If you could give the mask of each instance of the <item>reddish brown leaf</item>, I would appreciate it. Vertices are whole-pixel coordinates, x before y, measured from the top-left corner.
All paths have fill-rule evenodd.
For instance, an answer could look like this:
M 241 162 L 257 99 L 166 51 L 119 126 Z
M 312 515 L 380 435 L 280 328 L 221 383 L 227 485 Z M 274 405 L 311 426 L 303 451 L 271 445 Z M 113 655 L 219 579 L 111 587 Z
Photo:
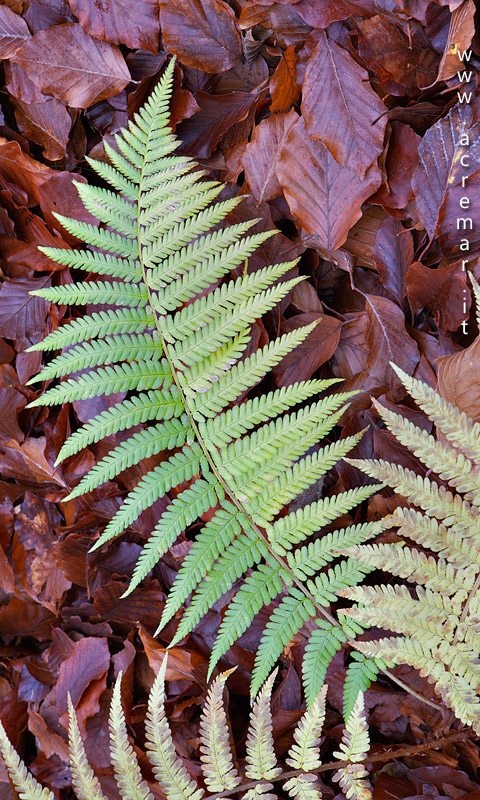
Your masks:
M 25 406 L 27 402 L 24 396 L 14 388 L 0 388 L 0 436 L 8 439 L 13 438 L 20 442 L 24 439 L 24 435 L 18 425 L 18 414 Z
M 241 38 L 234 12 L 224 0 L 176 0 L 175 4 L 169 0 L 159 0 L 162 37 L 167 49 L 176 55 L 182 63 L 212 73 L 224 71 L 239 63 L 242 55 Z
M 438 328 L 444 331 L 456 331 L 467 316 L 471 301 L 471 294 L 466 287 L 466 272 L 461 270 L 461 263 L 447 265 L 437 269 L 432 269 L 416 261 L 410 266 L 406 278 L 407 293 L 413 313 L 417 314 L 423 308 L 429 309 Z
M 8 141 L 0 136 L 0 175 L 8 182 L 21 188 L 27 194 L 27 202 L 29 206 L 39 205 L 38 187 L 54 174 L 53 170 L 24 153 L 17 141 Z
M 461 178 L 450 188 L 440 209 L 437 224 L 438 241 L 443 253 L 449 261 L 457 261 L 462 255 L 467 261 L 465 266 L 471 265 L 471 256 L 477 256 L 480 249 L 480 207 L 476 200 L 479 196 L 480 188 L 480 170 L 477 170 L 465 183 L 465 187 L 462 186 Z M 473 146 L 468 149 L 469 155 L 474 150 Z
M 88 212 L 80 198 L 76 185 L 78 183 L 86 183 L 87 179 L 83 176 L 66 171 L 54 171 L 48 179 L 39 188 L 39 204 L 46 222 L 51 228 L 61 233 L 67 242 L 74 244 L 79 240 L 67 233 L 53 214 L 57 213 L 67 216 L 71 216 L 78 220 L 89 224 L 98 227 L 99 223 L 98 219 Z
M 312 139 L 306 130 L 303 118 L 299 118 L 297 122 L 291 127 L 281 151 L 277 169 L 277 175 L 292 213 L 298 218 L 307 232 L 316 235 L 326 254 L 331 254 L 345 242 L 349 230 L 361 216 L 361 205 L 378 187 L 381 181 L 380 170 L 375 165 L 371 166 L 363 179 L 356 173 L 340 166 L 323 144 Z
M 291 127 L 299 117 L 293 110 L 288 114 L 275 114 L 268 117 L 255 128 L 251 142 L 247 145 L 242 161 L 245 172 L 245 177 L 249 187 L 257 203 L 272 200 L 282 194 L 282 188 L 277 179 L 276 168 L 281 150 Z
M 31 35 L 25 20 L 5 5 L 0 5 L 0 60 L 10 58 L 25 40 L 29 39 Z
M 270 80 L 270 92 L 272 100 L 270 108 L 272 113 L 279 112 L 287 112 L 292 104 L 296 102 L 300 99 L 300 91 L 297 85 L 295 73 L 296 60 L 295 47 L 291 46 L 282 51 L 280 61 Z
M 156 54 L 158 50 L 158 35 L 159 31 L 158 8 L 157 0 L 109 0 L 97 0 L 93 3 L 89 0 L 69 0 L 70 6 L 87 33 L 94 37 L 113 44 L 124 44 L 133 49 L 142 48 Z
M 178 680 L 188 680 L 205 687 L 205 660 L 193 648 L 187 649 L 179 647 L 175 647 L 168 650 L 168 663 L 166 673 L 166 678 L 171 681 Z M 148 661 L 150 667 L 156 676 L 167 652 L 166 648 L 161 645 L 157 640 L 150 636 L 146 630 L 141 626 L 139 626 L 139 633 Z
M 110 657 L 108 646 L 106 639 L 87 637 L 75 642 L 72 654 L 60 665 L 57 682 L 53 690 L 55 696 L 56 712 L 59 716 L 67 710 L 67 695 L 70 693 L 74 707 L 78 705 L 83 693 L 92 681 L 101 679 L 109 669 Z
M 389 362 L 393 362 L 402 369 L 409 374 L 413 374 L 415 367 L 419 360 L 420 355 L 416 344 L 406 331 L 404 315 L 400 308 L 389 299 L 373 295 L 367 295 L 365 309 L 369 317 L 369 327 L 367 335 L 367 344 L 369 352 L 369 356 L 366 367 L 367 388 L 380 387 L 385 387 L 391 390 L 398 389 L 399 383 L 391 367 Z M 404 391 L 400 390 L 403 396 Z
M 28 25 L 33 34 L 37 33 L 41 30 L 65 23 L 75 21 L 68 0 L 30 0 L 25 14 L 25 18 Z
M 93 38 L 86 33 L 81 25 L 76 23 L 66 23 L 36 34 L 18 49 L 13 60 L 25 69 L 29 77 L 40 89 L 44 94 L 51 95 L 67 105 L 77 108 L 86 108 L 93 103 L 112 96 L 121 91 L 130 80 L 130 75 L 121 51 L 118 47 Z
M 43 148 L 44 156 L 48 161 L 55 161 L 64 157 L 72 123 L 72 120 L 64 105 L 52 97 L 40 103 L 25 103 L 18 100 L 14 100 L 15 115 L 19 129 L 24 135 Z
M 12 439 L 5 443 L 0 444 L 0 468 L 3 478 L 12 478 L 25 486 L 34 488 L 37 492 L 48 497 L 52 492 L 57 500 L 69 490 L 63 480 L 59 471 L 54 469 L 53 464 L 49 463 L 44 454 L 46 442 L 45 437 L 27 439 L 22 446 Z
M 413 197 L 412 180 L 413 173 L 418 163 L 418 147 L 421 139 L 410 126 L 394 120 L 391 124 L 392 130 L 388 145 L 386 163 L 387 183 L 381 186 L 371 201 L 380 203 L 388 208 L 399 209 L 405 208 L 409 201 Z
M 366 368 L 369 355 L 367 340 L 369 325 L 369 317 L 366 311 L 344 314 L 345 321 L 342 326 L 340 339 L 333 358 L 332 370 L 335 376 L 350 380 L 356 375 L 363 373 Z
M 422 27 L 414 23 L 403 29 L 400 24 L 388 19 L 383 15 L 379 14 L 359 22 L 359 54 L 371 70 L 375 72 L 384 91 L 394 95 L 404 95 L 411 92 L 418 95 L 418 90 L 434 81 L 438 63 L 438 55 L 431 47 Z
M 306 69 L 302 87 L 302 110 L 307 130 L 312 138 L 323 143 L 338 163 L 363 177 L 371 164 L 375 162 L 383 149 L 383 138 L 387 119 L 384 114 L 386 107 L 370 86 L 367 73 L 345 50 L 329 39 L 325 33 L 321 33 L 317 44 Z
M 432 126 L 424 136 L 419 146 L 419 163 L 413 175 L 413 185 L 416 202 L 420 218 L 430 237 L 439 232 L 438 222 L 442 207 L 452 189 L 461 186 L 463 176 L 469 178 L 480 168 L 480 123 L 475 123 L 471 106 L 464 104 L 457 104 L 447 115 Z M 456 241 L 458 245 L 463 235 L 463 231 L 457 230 Z M 460 159 L 467 153 L 469 157 L 463 166 Z M 457 216 L 460 209 L 458 205 L 455 209 L 455 230 Z M 461 144 L 464 135 L 463 142 L 469 141 L 471 145 Z M 452 245 L 451 239 L 449 245 L 450 249 Z M 464 194 L 468 193 L 463 189 Z
M 28 597 L 14 595 L 9 602 L 0 607 L 0 631 L 1 635 L 32 637 L 41 641 L 48 641 L 51 637 L 51 630 L 56 621 L 55 617 L 51 612 L 41 605 L 36 603 Z
M 473 343 L 467 348 L 459 351 L 449 356 L 445 356 L 437 359 L 438 377 L 437 389 L 446 400 L 455 405 L 469 417 L 475 421 L 480 421 L 480 383 L 478 379 L 480 367 L 480 337 L 477 337 Z
M 319 367 L 331 358 L 339 342 L 342 323 L 335 318 L 324 314 L 312 313 L 302 313 L 282 323 L 280 332 L 284 334 L 317 321 L 319 321 L 315 328 L 297 348 L 283 359 L 279 366 L 274 369 L 277 386 L 285 386 L 298 381 L 309 379 Z
M 476 8 L 474 0 L 467 0 L 453 10 L 451 18 L 448 36 L 436 81 L 445 81 L 453 77 L 458 71 L 462 71 L 464 65 L 468 70 L 468 61 L 463 65 L 459 58 L 458 53 L 468 50 L 475 32 L 475 26 L 474 19 Z
M 407 270 L 413 261 L 414 253 L 412 234 L 402 226 L 398 220 L 387 217 L 378 230 L 373 251 L 374 262 L 379 274 L 382 285 L 388 290 L 392 297 L 400 306 L 406 293 L 405 280 Z
M 112 580 L 94 592 L 94 607 L 102 619 L 119 624 L 130 628 L 139 622 L 152 628 L 156 628 L 162 610 L 165 598 L 159 587 L 157 581 L 151 581 L 148 586 L 136 590 L 130 595 L 125 598 L 120 598 L 128 585 L 117 580 Z
M 352 14 L 358 14 L 359 10 L 359 4 L 353 0 L 338 0 L 334 3 L 329 0 L 299 0 L 295 5 L 295 10 L 304 20 L 308 24 L 315 28 L 319 28 L 323 29 L 329 27 L 331 23 L 344 20 Z
M 223 95 L 214 96 L 200 91 L 195 98 L 200 108 L 193 116 L 180 123 L 176 129 L 176 133 L 182 142 L 182 151 L 197 158 L 207 158 L 217 146 L 219 142 L 231 126 L 245 118 L 256 99 L 254 95 L 243 92 L 236 91 Z
M 33 334 L 44 330 L 45 320 L 50 304 L 43 298 L 30 295 L 29 292 L 33 290 L 43 288 L 50 285 L 49 281 L 44 278 L 35 280 L 24 279 L 5 281 L 0 288 L 0 335 L 10 339 L 25 339 Z

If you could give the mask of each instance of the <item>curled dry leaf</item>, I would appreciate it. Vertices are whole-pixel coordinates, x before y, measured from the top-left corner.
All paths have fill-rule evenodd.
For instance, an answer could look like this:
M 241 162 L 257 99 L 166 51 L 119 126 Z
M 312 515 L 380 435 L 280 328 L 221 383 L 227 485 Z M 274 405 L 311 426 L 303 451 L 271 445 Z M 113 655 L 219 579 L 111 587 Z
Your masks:
M 270 108 L 272 113 L 279 112 L 287 112 L 292 104 L 296 102 L 300 99 L 300 91 L 297 85 L 295 70 L 297 60 L 294 46 L 289 46 L 286 50 L 281 52 L 280 61 L 270 80 L 270 92 L 272 100 Z
M 381 203 L 384 207 L 392 209 L 402 209 L 406 207 L 409 201 L 413 197 L 412 180 L 413 173 L 418 161 L 418 148 L 421 138 L 410 126 L 395 120 L 391 122 L 391 130 L 385 166 L 387 179 L 374 196 L 371 201 Z
M 475 26 L 474 19 L 476 8 L 474 0 L 467 0 L 453 10 L 447 39 L 441 63 L 439 67 L 438 74 L 436 78 L 436 82 L 449 80 L 462 68 L 462 64 L 459 58 L 458 51 L 462 52 L 468 49 L 471 43 L 475 30 Z
M 156 54 L 158 50 L 158 43 L 159 25 L 157 0 L 108 0 L 108 2 L 91 2 L 91 0 L 68 0 L 72 10 L 87 33 L 94 37 L 113 44 L 123 44 L 131 48 L 142 48 Z
M 253 94 L 235 91 L 224 95 L 212 95 L 205 92 L 199 92 L 195 97 L 200 109 L 191 117 L 180 123 L 175 131 L 182 141 L 182 151 L 187 154 L 199 158 L 208 158 L 230 127 L 245 118 L 256 99 Z
M 368 73 L 354 60 L 350 54 L 322 33 L 306 68 L 302 88 L 302 111 L 307 131 L 313 139 L 323 143 L 338 163 L 356 173 L 362 178 L 383 150 L 383 141 L 387 118 L 384 114 L 386 107 L 372 88 L 368 80 Z
M 369 168 L 364 178 L 360 178 L 356 172 L 340 166 L 330 153 L 325 145 L 312 139 L 305 127 L 304 119 L 299 117 L 289 130 L 281 151 L 277 167 L 277 175 L 292 213 L 301 223 L 308 233 L 316 235 L 325 253 L 330 255 L 345 242 L 349 229 L 360 219 L 362 203 L 379 187 L 381 180 L 380 170 L 374 164 Z
M 198 68 L 205 72 L 221 72 L 229 69 L 240 62 L 242 54 L 241 38 L 234 12 L 224 0 L 177 0 L 173 3 L 169 0 L 159 0 L 162 37 L 168 50 L 178 56 L 179 60 L 184 64 Z
M 123 56 L 118 47 L 94 38 L 84 31 L 82 25 L 75 23 L 66 23 L 37 33 L 23 44 L 16 53 L 14 57 L 15 62 L 25 69 L 29 78 L 37 85 L 44 94 L 49 95 L 74 108 L 86 108 L 93 103 L 117 94 L 123 89 L 130 80 L 130 75 Z
M 47 287 L 51 283 L 44 278 L 39 279 L 23 279 L 4 281 L 0 288 L 0 335 L 13 340 L 25 339 L 38 332 L 44 330 L 46 317 L 48 312 L 49 304 L 44 298 L 29 295 L 32 290 Z

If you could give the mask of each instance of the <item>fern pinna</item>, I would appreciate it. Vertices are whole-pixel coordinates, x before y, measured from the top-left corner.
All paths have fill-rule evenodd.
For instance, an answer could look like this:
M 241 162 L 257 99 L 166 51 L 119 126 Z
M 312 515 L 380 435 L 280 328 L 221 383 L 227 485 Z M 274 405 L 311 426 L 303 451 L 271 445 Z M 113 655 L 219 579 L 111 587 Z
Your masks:
M 150 422 L 116 446 L 89 471 L 69 495 L 71 500 L 100 486 L 134 464 L 169 449 L 171 455 L 146 474 L 129 494 L 92 549 L 98 548 L 122 533 L 148 508 L 169 491 L 187 482 L 159 519 L 139 557 L 127 594 L 135 589 L 184 530 L 207 511 L 214 510 L 187 555 L 163 610 L 159 631 L 195 592 L 178 628 L 175 642 L 186 635 L 247 570 L 252 570 L 226 612 L 211 656 L 210 671 L 263 606 L 286 592 L 269 620 L 258 652 L 252 690 L 257 692 L 282 650 L 309 617 L 320 619 L 307 650 L 305 682 L 310 702 L 322 684 L 325 666 L 323 609 L 335 599 L 337 590 L 356 584 L 369 569 L 350 558 L 321 573 L 339 548 L 361 542 L 374 533 L 370 523 L 346 528 L 292 550 L 309 537 L 371 495 L 375 488 L 366 486 L 320 500 L 280 518 L 284 506 L 321 477 L 358 442 L 358 434 L 306 454 L 337 424 L 351 393 L 336 393 L 317 399 L 335 380 L 308 380 L 240 402 L 240 398 L 311 332 L 312 326 L 296 329 L 245 358 L 252 323 L 279 302 L 301 278 L 285 278 L 296 262 L 279 263 L 230 281 L 225 278 L 274 232 L 245 235 L 256 220 L 223 227 L 218 226 L 239 201 L 238 197 L 214 203 L 223 186 L 205 179 L 188 158 L 173 154 L 177 143 L 167 124 L 174 62 L 170 63 L 148 102 L 116 140 L 118 151 L 104 144 L 111 164 L 88 160 L 93 170 L 116 191 L 78 183 L 77 188 L 86 208 L 105 225 L 99 228 L 58 215 L 63 227 L 94 250 L 41 249 L 51 260 L 108 278 L 39 290 L 36 294 L 59 304 L 107 304 L 113 307 L 72 320 L 30 350 L 63 350 L 33 379 L 40 382 L 80 372 L 49 389 L 30 405 L 62 403 L 93 396 L 127 391 L 129 395 L 73 433 L 60 450 L 58 462 L 105 437 Z
M 442 440 L 417 427 L 406 418 L 375 402 L 375 406 L 389 431 L 421 460 L 427 468 L 454 489 L 453 493 L 433 478 L 420 476 L 410 469 L 380 460 L 354 460 L 349 461 L 371 476 L 381 481 L 409 500 L 413 507 L 400 506 L 383 522 L 398 528 L 399 535 L 416 544 L 419 548 L 412 548 L 404 542 L 367 544 L 350 547 L 344 551 L 372 568 L 379 569 L 418 584 L 412 593 L 405 585 L 386 585 L 350 588 L 341 591 L 342 595 L 357 602 L 355 607 L 343 610 L 344 614 L 366 626 L 376 626 L 404 635 L 357 643 L 355 647 L 368 657 L 381 657 L 389 664 L 408 664 L 416 668 L 431 681 L 445 702 L 464 723 L 471 725 L 480 734 L 480 548 L 480 424 L 474 423 L 433 389 L 394 367 L 416 403 L 433 421 Z
M 252 708 L 246 743 L 245 774 L 247 782 L 241 780 L 230 745 L 230 728 L 223 700 L 224 687 L 231 670 L 220 674 L 210 686 L 200 720 L 200 747 L 202 776 L 207 793 L 190 775 L 176 752 L 165 710 L 165 678 L 167 663 L 166 656 L 149 694 L 146 721 L 146 752 L 156 780 L 155 785 L 149 785 L 142 775 L 137 756 L 128 738 L 127 727 L 121 701 L 121 672 L 117 679 L 112 696 L 109 719 L 110 737 L 110 759 L 121 800 L 154 800 L 160 790 L 168 800 L 205 800 L 220 793 L 241 794 L 243 800 L 277 800 L 272 781 L 283 781 L 283 789 L 292 800 L 322 800 L 322 793 L 315 772 L 322 764 L 320 757 L 320 741 L 325 715 L 326 685 L 308 711 L 303 714 L 294 731 L 294 740 L 285 762 L 292 768 L 288 780 L 282 777 L 283 769 L 278 766 L 273 737 L 273 724 L 270 703 L 275 672 L 265 682 Z M 360 692 L 347 720 L 339 749 L 334 755 L 341 762 L 332 777 L 342 788 L 347 800 L 372 800 L 367 770 L 364 765 L 370 746 L 363 696 Z M 106 800 L 100 782 L 89 765 L 73 706 L 69 696 L 69 727 L 68 734 L 72 785 L 78 800 Z M 0 748 L 12 785 L 22 800 L 54 800 L 54 793 L 41 786 L 25 766 L 12 746 L 0 721 Z

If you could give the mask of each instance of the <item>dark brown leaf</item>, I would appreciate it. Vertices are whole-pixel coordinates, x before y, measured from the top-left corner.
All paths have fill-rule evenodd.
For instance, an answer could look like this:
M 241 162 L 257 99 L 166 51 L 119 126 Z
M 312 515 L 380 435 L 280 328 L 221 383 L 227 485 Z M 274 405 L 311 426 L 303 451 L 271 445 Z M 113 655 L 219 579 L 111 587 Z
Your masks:
M 182 63 L 212 73 L 224 71 L 239 63 L 242 55 L 241 38 L 234 12 L 224 0 L 177 0 L 173 3 L 169 0 L 159 0 L 162 37 L 167 49 L 176 55 Z
M 436 81 L 445 81 L 453 77 L 458 71 L 462 71 L 462 62 L 460 61 L 458 53 L 468 50 L 475 32 L 475 26 L 474 19 L 476 8 L 474 0 L 467 0 L 453 10 L 451 18 L 448 36 Z M 465 66 L 468 70 L 468 62 L 465 62 Z
M 25 20 L 5 5 L 0 5 L 0 60 L 6 59 L 12 56 L 25 40 L 29 39 L 31 35 Z
M 93 38 L 86 33 L 81 25 L 76 23 L 66 23 L 37 33 L 17 50 L 13 60 L 27 71 L 28 76 L 40 89 L 45 95 L 51 95 L 67 105 L 77 108 L 86 108 L 93 103 L 112 96 L 121 91 L 130 80 L 130 75 L 121 51 L 118 47 Z
M 335 351 L 339 341 L 342 324 L 339 320 L 326 314 L 310 313 L 302 313 L 282 323 L 281 331 L 282 335 L 317 321 L 316 327 L 297 348 L 283 359 L 279 366 L 274 369 L 277 386 L 284 386 L 310 378 L 322 364 L 329 360 Z
M 449 402 L 455 405 L 471 419 L 477 422 L 480 421 L 480 383 L 478 379 L 480 367 L 480 336 L 470 346 L 451 355 L 437 358 L 438 378 L 437 390 Z
M 200 109 L 191 117 L 180 123 L 176 129 L 176 133 L 182 142 L 182 151 L 187 154 L 199 158 L 207 158 L 217 146 L 219 142 L 231 126 L 245 118 L 256 99 L 254 95 L 243 92 L 236 91 L 223 95 L 211 95 L 200 91 L 195 97 Z
M 329 39 L 325 33 L 321 33 L 317 44 L 306 69 L 302 87 L 302 112 L 307 130 L 312 138 L 323 143 L 338 163 L 356 173 L 362 178 L 383 150 L 383 138 L 387 119 L 384 114 L 386 107 L 370 86 L 367 73 L 345 50 Z
M 413 173 L 418 163 L 418 147 L 421 139 L 410 126 L 395 120 L 391 123 L 392 130 L 388 145 L 386 164 L 387 182 L 382 185 L 372 200 L 392 209 L 402 209 L 406 207 L 409 201 L 413 197 L 412 180 Z
M 14 388 L 0 388 L 0 436 L 8 439 L 12 438 L 20 442 L 24 440 L 24 435 L 18 425 L 18 414 L 25 406 L 27 402 L 24 396 Z
M 92 4 L 91 0 L 69 0 L 71 8 L 88 34 L 111 44 L 123 44 L 133 49 L 142 48 L 156 54 L 158 49 L 158 35 L 159 31 L 158 8 L 157 0 L 101 0 L 96 0 Z
M 251 141 L 247 146 L 242 159 L 246 181 L 257 203 L 272 200 L 282 194 L 282 188 L 278 181 L 276 170 L 277 163 L 284 143 L 287 137 L 290 128 L 299 117 L 293 110 L 287 114 L 280 113 L 269 116 L 256 127 Z
M 394 301 L 401 305 L 406 293 L 405 281 L 407 270 L 413 262 L 414 252 L 412 234 L 402 226 L 398 220 L 387 217 L 378 229 L 373 250 L 374 263 L 378 271 L 381 283 L 391 295 Z
M 277 175 L 292 213 L 297 217 L 307 232 L 316 235 L 325 253 L 331 254 L 345 242 L 349 230 L 361 216 L 361 205 L 380 186 L 381 176 L 379 168 L 372 165 L 363 179 L 355 172 L 340 166 L 330 153 L 325 145 L 312 139 L 306 130 L 303 118 L 299 118 L 295 124 L 291 126 L 282 149 L 277 167 Z
M 404 315 L 400 308 L 389 299 L 373 295 L 367 295 L 365 309 L 369 317 L 369 327 L 367 335 L 367 344 L 369 355 L 366 367 L 367 384 L 364 388 L 384 387 L 391 391 L 399 390 L 399 382 L 389 363 L 394 363 L 409 374 L 413 374 L 420 355 L 416 344 L 406 331 Z M 400 388 L 401 396 L 405 394 Z
M 64 105 L 54 98 L 46 98 L 45 102 L 37 103 L 26 103 L 19 100 L 14 100 L 15 115 L 19 129 L 24 135 L 43 148 L 44 156 L 48 161 L 55 161 L 64 158 L 69 135 L 72 125 L 72 120 Z
M 30 295 L 29 292 L 33 290 L 43 288 L 50 285 L 49 281 L 44 278 L 32 280 L 24 279 L 5 281 L 0 288 L 0 335 L 13 340 L 20 339 L 25 339 L 37 332 L 44 330 L 46 317 L 50 304 L 43 298 Z
M 425 308 L 429 310 L 438 328 L 444 331 L 456 331 L 464 319 L 468 318 L 468 312 L 471 302 L 471 294 L 466 285 L 466 272 L 462 270 L 460 263 L 447 265 L 437 269 L 432 269 L 416 261 L 410 266 L 406 278 L 407 293 L 413 313 L 417 314 L 421 309 Z

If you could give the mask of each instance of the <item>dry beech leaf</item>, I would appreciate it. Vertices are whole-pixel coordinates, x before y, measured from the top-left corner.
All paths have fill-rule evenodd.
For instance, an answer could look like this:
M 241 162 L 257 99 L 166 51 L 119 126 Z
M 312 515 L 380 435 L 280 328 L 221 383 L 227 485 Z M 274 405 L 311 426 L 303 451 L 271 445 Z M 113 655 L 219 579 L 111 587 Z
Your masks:
M 290 128 L 281 151 L 277 167 L 277 175 L 292 213 L 301 223 L 307 233 L 316 235 L 324 252 L 330 255 L 344 243 L 350 229 L 361 218 L 361 205 L 380 186 L 381 176 L 379 168 L 372 165 L 363 179 L 356 173 L 340 166 L 323 144 L 312 139 L 306 130 L 303 118 L 299 118 Z
M 287 114 L 280 113 L 271 115 L 255 127 L 251 142 L 246 147 L 242 160 L 242 164 L 245 171 L 245 177 L 253 196 L 258 203 L 274 199 L 282 194 L 282 188 L 279 183 L 276 172 L 276 167 L 281 149 L 285 141 L 290 128 L 298 118 L 293 110 Z
M 454 9 L 451 17 L 450 26 L 444 52 L 435 82 L 448 80 L 456 75 L 457 71 L 462 70 L 462 63 L 459 58 L 458 51 L 462 52 L 468 49 L 471 43 L 475 30 L 475 25 L 474 20 L 476 8 L 474 0 L 467 0 Z M 468 70 L 468 62 L 465 62 L 465 66 Z
M 400 221 L 387 216 L 378 229 L 373 250 L 373 259 L 381 282 L 391 295 L 393 300 L 401 306 L 406 291 L 405 282 L 407 271 L 412 263 L 414 255 L 414 250 L 412 234 L 402 226 Z
M 302 89 L 302 112 L 307 130 L 312 138 L 323 143 L 338 163 L 363 176 L 372 163 L 376 161 L 383 148 L 384 131 L 387 121 L 385 105 L 370 86 L 367 71 L 356 62 L 349 53 L 327 37 L 325 33 L 321 34 L 306 69 Z
M 205 92 L 198 92 L 195 99 L 199 106 L 199 110 L 190 117 L 179 124 L 176 129 L 176 133 L 182 143 L 181 148 L 183 153 L 198 158 L 208 158 L 229 129 L 247 116 L 251 107 L 256 101 L 255 95 L 248 93 L 236 91 L 223 95 L 212 95 Z
M 159 0 L 162 37 L 165 45 L 169 51 L 177 55 L 182 64 L 199 68 L 205 72 L 224 72 L 240 62 L 242 55 L 241 38 L 234 12 L 224 0 L 174 0 Z
M 20 411 L 24 409 L 27 402 L 24 396 L 13 387 L 0 388 L 0 436 L 8 439 L 12 438 L 20 442 L 24 440 L 24 435 L 18 424 L 18 415 Z
M 366 368 L 369 355 L 367 343 L 367 336 L 370 324 L 368 315 L 366 311 L 345 313 L 339 342 L 332 360 L 332 371 L 335 376 L 349 381 L 356 375 L 363 373 Z
M 456 331 L 466 317 L 471 303 L 471 293 L 466 291 L 466 272 L 462 270 L 459 262 L 436 269 L 429 268 L 419 262 L 415 262 L 409 268 L 406 277 L 406 288 L 412 312 L 416 314 L 424 308 L 429 310 L 438 328 L 443 331 Z M 464 309 L 464 301 L 467 305 Z
M 159 20 L 158 15 L 158 0 L 103 0 L 92 2 L 88 0 L 68 0 L 72 10 L 87 33 L 94 37 L 113 44 L 123 44 L 133 49 L 142 48 L 156 54 L 158 50 Z
M 352 14 L 359 14 L 359 4 L 353 0 L 335 0 L 335 3 L 330 0 L 299 0 L 295 5 L 295 9 L 305 22 L 315 28 L 323 29 L 328 27 L 331 23 L 345 20 Z
M 387 180 L 370 201 L 381 203 L 384 207 L 392 209 L 403 209 L 413 196 L 412 181 L 412 176 L 418 162 L 418 149 L 421 138 L 410 126 L 395 120 L 391 122 L 391 134 L 388 144 L 388 148 L 385 166 L 387 175 Z
M 32 335 L 44 330 L 45 322 L 49 307 L 49 303 L 43 298 L 30 295 L 31 290 L 43 288 L 50 286 L 50 280 L 42 279 L 27 279 L 7 280 L 3 282 L 0 288 L 0 335 L 13 340 L 20 340 L 28 338 Z
M 14 61 L 24 68 L 28 76 L 40 89 L 44 94 L 53 96 L 65 104 L 75 108 L 85 108 L 94 103 L 117 94 L 123 89 L 130 80 L 130 75 L 123 56 L 118 47 L 91 37 L 79 23 L 66 23 L 37 33 L 21 46 L 14 56 Z
M 25 20 L 5 5 L 0 5 L 0 60 L 10 58 L 17 50 L 31 35 Z
M 277 387 L 285 386 L 295 382 L 309 379 L 319 367 L 331 358 L 337 347 L 340 337 L 342 322 L 331 316 L 311 312 L 300 314 L 283 322 L 281 326 L 281 333 L 285 334 L 302 326 L 308 325 L 318 320 L 316 327 L 298 347 L 284 358 L 278 367 L 274 368 Z
M 399 382 L 390 365 L 391 361 L 412 376 L 421 355 L 416 344 L 406 331 L 404 314 L 396 304 L 387 298 L 370 294 L 365 296 L 366 303 L 365 307 L 370 323 L 367 335 L 367 344 L 369 355 L 366 367 L 366 376 L 367 384 L 364 388 L 387 387 L 392 390 L 400 386 Z
M 480 207 L 477 199 L 480 195 L 480 170 L 478 169 L 469 178 L 464 189 L 460 179 L 450 188 L 440 209 L 437 227 L 438 241 L 441 248 L 448 261 L 457 261 L 462 254 L 459 247 L 462 240 L 469 240 L 469 252 L 465 251 L 463 255 L 467 260 L 473 256 L 477 256 L 480 249 Z M 457 220 L 463 218 L 472 218 L 472 227 L 467 227 L 466 230 L 459 229 Z M 460 201 L 465 197 L 470 200 L 471 206 L 467 209 L 461 210 Z M 474 148 L 473 139 L 472 144 L 468 149 L 470 155 Z M 480 141 L 476 144 L 480 145 Z
M 272 113 L 288 111 L 291 105 L 300 99 L 300 91 L 297 85 L 295 72 L 296 60 L 295 47 L 291 46 L 281 53 L 280 61 L 270 80 L 270 92 L 272 100 L 270 108 Z
M 437 358 L 438 381 L 437 388 L 440 394 L 449 402 L 455 405 L 469 417 L 475 421 L 480 421 L 480 383 L 478 379 L 480 371 L 480 337 L 477 337 L 469 347 L 451 355 Z
M 0 470 L 4 479 L 11 478 L 26 486 L 33 487 L 38 494 L 47 495 L 55 488 L 57 497 L 59 487 L 62 490 L 69 490 L 59 471 L 55 471 L 53 465 L 48 462 L 44 454 L 46 443 L 46 437 L 28 439 L 21 445 L 12 439 L 0 444 Z
M 342 251 L 350 254 L 356 259 L 355 266 L 365 266 L 370 269 L 375 269 L 375 264 L 373 254 L 373 250 L 378 230 L 386 218 L 386 212 L 379 206 L 367 206 L 362 212 L 361 219 L 350 229 L 346 242 L 342 247 Z
M 28 207 L 39 205 L 39 187 L 56 172 L 47 166 L 35 160 L 23 151 L 17 141 L 8 141 L 0 136 L 0 176 L 5 179 L 8 183 L 18 187 L 26 193 Z
M 54 98 L 45 98 L 45 102 L 37 103 L 25 103 L 13 97 L 13 103 L 15 111 L 15 117 L 20 131 L 28 138 L 43 148 L 44 157 L 51 162 L 64 158 L 69 135 L 72 125 L 72 120 L 65 106 Z
M 475 123 L 472 109 L 469 105 L 458 104 L 451 109 L 448 115 L 437 122 L 427 131 L 419 146 L 419 163 L 414 173 L 412 182 L 419 216 L 430 237 L 433 237 L 438 230 L 437 226 L 441 209 L 449 192 L 462 181 L 463 176 L 470 177 L 480 168 L 480 123 Z M 468 134 L 470 146 L 460 145 L 462 134 Z M 467 151 L 469 156 L 468 166 L 461 166 L 461 158 Z M 457 231 L 457 242 L 462 238 L 462 231 Z M 455 209 L 455 220 L 458 215 L 458 205 Z

